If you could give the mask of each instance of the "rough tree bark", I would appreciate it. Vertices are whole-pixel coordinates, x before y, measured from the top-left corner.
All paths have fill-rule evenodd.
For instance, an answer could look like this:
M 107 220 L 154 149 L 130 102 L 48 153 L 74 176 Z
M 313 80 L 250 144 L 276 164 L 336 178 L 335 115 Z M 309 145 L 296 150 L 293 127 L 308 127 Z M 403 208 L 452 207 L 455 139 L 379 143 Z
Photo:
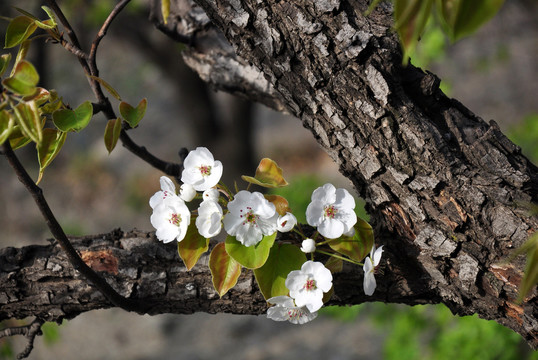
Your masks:
M 361 289 L 362 271 L 353 266 L 336 275 L 334 304 L 357 304 L 368 300 L 411 304 L 444 303 L 458 315 L 476 314 L 487 319 L 492 319 L 518 332 L 534 348 L 538 348 L 537 291 L 533 291 L 521 305 L 515 302 L 524 267 L 524 258 L 509 265 L 500 262 L 538 228 L 538 221 L 517 204 L 538 201 L 538 171 L 501 132 L 493 121 L 488 124 L 455 100 L 447 98 L 438 88 L 438 78 L 415 67 L 401 67 L 401 54 L 396 37 L 390 32 L 391 20 L 390 9 L 382 7 L 368 17 L 362 16 L 368 2 L 355 0 L 282 1 L 228 0 L 196 0 L 233 46 L 234 52 L 215 52 L 196 44 L 197 34 L 217 31 L 208 24 L 192 32 L 193 49 L 185 55 L 206 80 L 219 88 L 243 95 L 297 116 L 338 164 L 342 173 L 352 181 L 359 194 L 367 200 L 377 243 L 385 245 L 383 273 L 373 298 L 364 296 Z M 126 234 L 118 232 L 74 241 L 82 256 L 124 294 L 154 304 L 149 313 L 207 311 L 258 314 L 265 311 L 265 304 L 249 273 L 244 272 L 238 286 L 220 300 L 212 289 L 208 267 L 198 266 L 186 273 L 176 254 L 175 248 L 161 244 L 151 235 L 137 232 Z M 111 305 L 69 267 L 56 245 L 0 250 L 0 319 L 35 315 L 52 320 L 75 316 L 81 312 Z M 160 23 L 160 29 L 170 34 L 184 34 L 184 25 L 205 16 L 188 1 L 177 0 L 169 26 Z

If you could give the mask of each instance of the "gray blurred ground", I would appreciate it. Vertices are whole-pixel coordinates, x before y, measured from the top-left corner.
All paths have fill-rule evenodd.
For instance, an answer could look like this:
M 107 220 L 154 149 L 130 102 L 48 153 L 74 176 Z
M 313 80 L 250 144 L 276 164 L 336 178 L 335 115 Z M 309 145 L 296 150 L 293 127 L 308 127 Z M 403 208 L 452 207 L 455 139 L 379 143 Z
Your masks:
M 377 332 L 366 315 L 352 323 L 341 323 L 322 317 L 304 326 L 277 323 L 261 317 L 218 314 L 139 316 L 114 309 L 81 315 L 60 328 L 60 342 L 46 347 L 39 338 L 30 359 L 259 359 L 378 359 L 382 357 L 383 334 Z M 114 228 L 151 230 L 147 200 L 158 188 L 159 173 L 137 159 L 120 146 L 108 156 L 102 142 L 103 118 L 93 121 L 88 132 L 68 136 L 65 149 L 45 174 L 42 186 L 52 208 L 69 233 L 92 233 L 107 232 Z M 518 2 L 509 1 L 499 16 L 473 37 L 462 41 L 448 50 L 447 60 L 432 66 L 432 70 L 452 85 L 452 95 L 485 120 L 495 119 L 505 131 L 530 113 L 538 113 L 538 61 L 538 18 Z M 128 45 L 104 39 L 99 64 L 102 76 L 114 85 L 128 102 L 135 104 L 143 97 L 148 97 L 148 112 L 139 129 L 131 131 L 131 136 L 162 158 L 174 160 L 179 147 L 193 148 L 191 119 L 184 118 L 183 109 L 187 106 L 204 106 L 204 104 L 184 104 L 174 94 L 173 87 L 159 70 L 140 56 L 124 56 L 134 51 Z M 255 151 L 257 158 L 270 157 L 276 160 L 289 177 L 297 172 L 312 172 L 342 186 L 350 186 L 348 181 L 339 175 L 335 166 L 324 152 L 319 150 L 312 137 L 296 120 L 257 106 L 255 119 Z M 33 243 L 45 244 L 49 234 L 32 201 L 5 163 L 0 160 L 0 246 L 21 246 Z M 91 96 L 84 87 L 86 82 L 76 61 L 63 51 L 54 51 L 51 78 L 59 80 L 52 85 L 74 106 Z M 34 149 L 25 149 L 19 152 L 25 163 L 34 168 L 32 175 L 36 177 Z M 223 104 L 227 101 L 227 95 L 217 95 Z M 222 161 L 226 170 L 226 158 L 215 154 Z M 65 64 L 72 64 L 74 69 L 66 71 Z M 15 351 L 20 350 L 22 345 L 17 341 Z

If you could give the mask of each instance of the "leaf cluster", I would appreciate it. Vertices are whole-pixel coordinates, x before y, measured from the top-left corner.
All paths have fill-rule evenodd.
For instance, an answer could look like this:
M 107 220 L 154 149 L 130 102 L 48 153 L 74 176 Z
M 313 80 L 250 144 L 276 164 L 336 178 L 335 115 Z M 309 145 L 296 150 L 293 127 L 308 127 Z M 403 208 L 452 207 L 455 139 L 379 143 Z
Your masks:
M 457 41 L 464 37 L 472 34 L 495 15 L 499 11 L 505 0 L 393 0 L 394 8 L 394 29 L 398 34 L 404 54 L 403 59 L 404 64 L 407 64 L 409 58 L 413 53 L 420 39 L 429 20 L 433 17 L 441 27 L 448 38 L 453 42 Z M 367 13 L 371 12 L 381 0 L 374 0 L 370 6 Z
M 0 145 L 8 140 L 11 148 L 15 150 L 31 143 L 35 144 L 40 167 L 37 183 L 41 181 L 44 171 L 59 153 L 65 142 L 69 132 L 79 132 L 88 126 L 96 110 L 90 101 L 86 101 L 72 109 L 54 89 L 46 89 L 38 85 L 40 77 L 34 66 L 26 58 L 31 43 L 36 39 L 44 36 L 53 41 L 66 45 L 53 12 L 49 8 L 42 6 L 48 17 L 44 21 L 21 9 L 16 9 L 23 14 L 10 20 L 5 35 L 5 49 L 19 47 L 16 57 L 13 62 L 11 53 L 0 55 L 0 78 L 2 78 L 0 89 Z M 122 118 L 109 120 L 105 128 L 104 137 L 105 146 L 110 153 L 114 148 L 120 136 L 122 128 L 122 120 L 132 128 L 136 127 L 144 116 L 147 108 L 147 100 L 143 98 L 135 108 L 122 100 L 117 91 L 104 80 L 94 76 L 87 76 L 99 83 L 114 97 L 120 101 L 119 110 Z

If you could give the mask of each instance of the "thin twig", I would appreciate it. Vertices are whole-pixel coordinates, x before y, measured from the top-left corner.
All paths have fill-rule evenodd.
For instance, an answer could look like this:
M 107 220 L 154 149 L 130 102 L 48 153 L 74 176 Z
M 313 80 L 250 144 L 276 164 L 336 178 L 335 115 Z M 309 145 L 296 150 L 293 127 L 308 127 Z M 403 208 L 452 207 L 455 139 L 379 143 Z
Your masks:
M 44 324 L 44 320 L 37 318 L 28 326 L 28 330 L 26 335 L 27 343 L 26 347 L 22 352 L 17 355 L 17 359 L 23 359 L 29 356 L 29 355 L 33 349 L 35 337 L 42 334 L 41 329 L 42 325 Z
M 97 50 L 101 41 L 106 34 L 112 22 L 116 17 L 131 0 L 122 0 L 116 5 L 107 18 L 100 29 L 92 43 L 89 58 L 89 64 L 94 76 L 98 76 L 98 69 L 96 63 L 96 58 Z
M 125 298 L 114 290 L 104 279 L 90 268 L 81 258 L 68 239 L 61 226 L 56 219 L 44 197 L 42 189 L 35 184 L 11 148 L 9 141 L 5 141 L 2 145 L 2 150 L 8 161 L 20 180 L 32 196 L 44 218 L 49 229 L 60 245 L 66 254 L 68 259 L 75 269 L 82 273 L 90 282 L 96 286 L 111 303 L 128 311 L 134 311 L 140 313 L 145 313 L 148 307 L 140 302 L 135 300 Z
M 166 174 L 174 177 L 179 178 L 183 169 L 183 165 L 177 163 L 167 162 L 158 158 L 149 152 L 146 148 L 142 146 L 138 146 L 129 136 L 125 128 L 122 128 L 120 135 L 120 139 L 124 147 L 140 158 L 145 161 L 149 164 Z
M 137 145 L 128 135 L 126 126 L 121 130 L 120 139 L 124 147 L 140 158 L 161 171 L 170 176 L 178 177 L 182 169 L 182 164 L 167 162 L 158 158 L 152 154 L 144 147 Z M 96 63 L 96 53 L 100 42 L 105 35 L 112 22 L 130 0 L 124 0 L 117 4 L 102 26 L 92 45 L 91 51 L 89 57 L 78 57 L 81 64 L 86 74 L 92 75 L 98 77 L 99 72 Z M 109 120 L 117 118 L 110 102 L 104 94 L 98 81 L 88 76 L 93 93 L 97 99 L 98 108 L 105 116 Z M 49 6 L 56 14 L 75 48 L 81 49 L 77 36 L 64 14 L 57 4 L 55 0 L 45 0 Z
M 41 335 L 41 327 L 44 323 L 44 320 L 37 318 L 31 323 L 25 326 L 15 327 L 9 327 L 0 331 L 0 338 L 14 336 L 18 335 L 22 335 L 26 337 L 28 342 L 25 348 L 22 352 L 17 355 L 17 359 L 22 359 L 27 357 L 31 352 L 33 348 L 35 338 L 37 335 Z

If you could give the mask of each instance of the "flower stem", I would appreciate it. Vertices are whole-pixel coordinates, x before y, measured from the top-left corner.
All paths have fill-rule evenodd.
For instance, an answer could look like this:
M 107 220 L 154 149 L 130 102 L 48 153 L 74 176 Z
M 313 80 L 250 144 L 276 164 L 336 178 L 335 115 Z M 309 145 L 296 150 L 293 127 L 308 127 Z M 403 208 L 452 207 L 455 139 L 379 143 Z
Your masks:
M 317 250 L 315 251 L 318 252 L 322 254 L 334 257 L 354 264 L 357 265 L 363 266 L 364 264 L 342 256 L 324 251 L 315 249 Z

